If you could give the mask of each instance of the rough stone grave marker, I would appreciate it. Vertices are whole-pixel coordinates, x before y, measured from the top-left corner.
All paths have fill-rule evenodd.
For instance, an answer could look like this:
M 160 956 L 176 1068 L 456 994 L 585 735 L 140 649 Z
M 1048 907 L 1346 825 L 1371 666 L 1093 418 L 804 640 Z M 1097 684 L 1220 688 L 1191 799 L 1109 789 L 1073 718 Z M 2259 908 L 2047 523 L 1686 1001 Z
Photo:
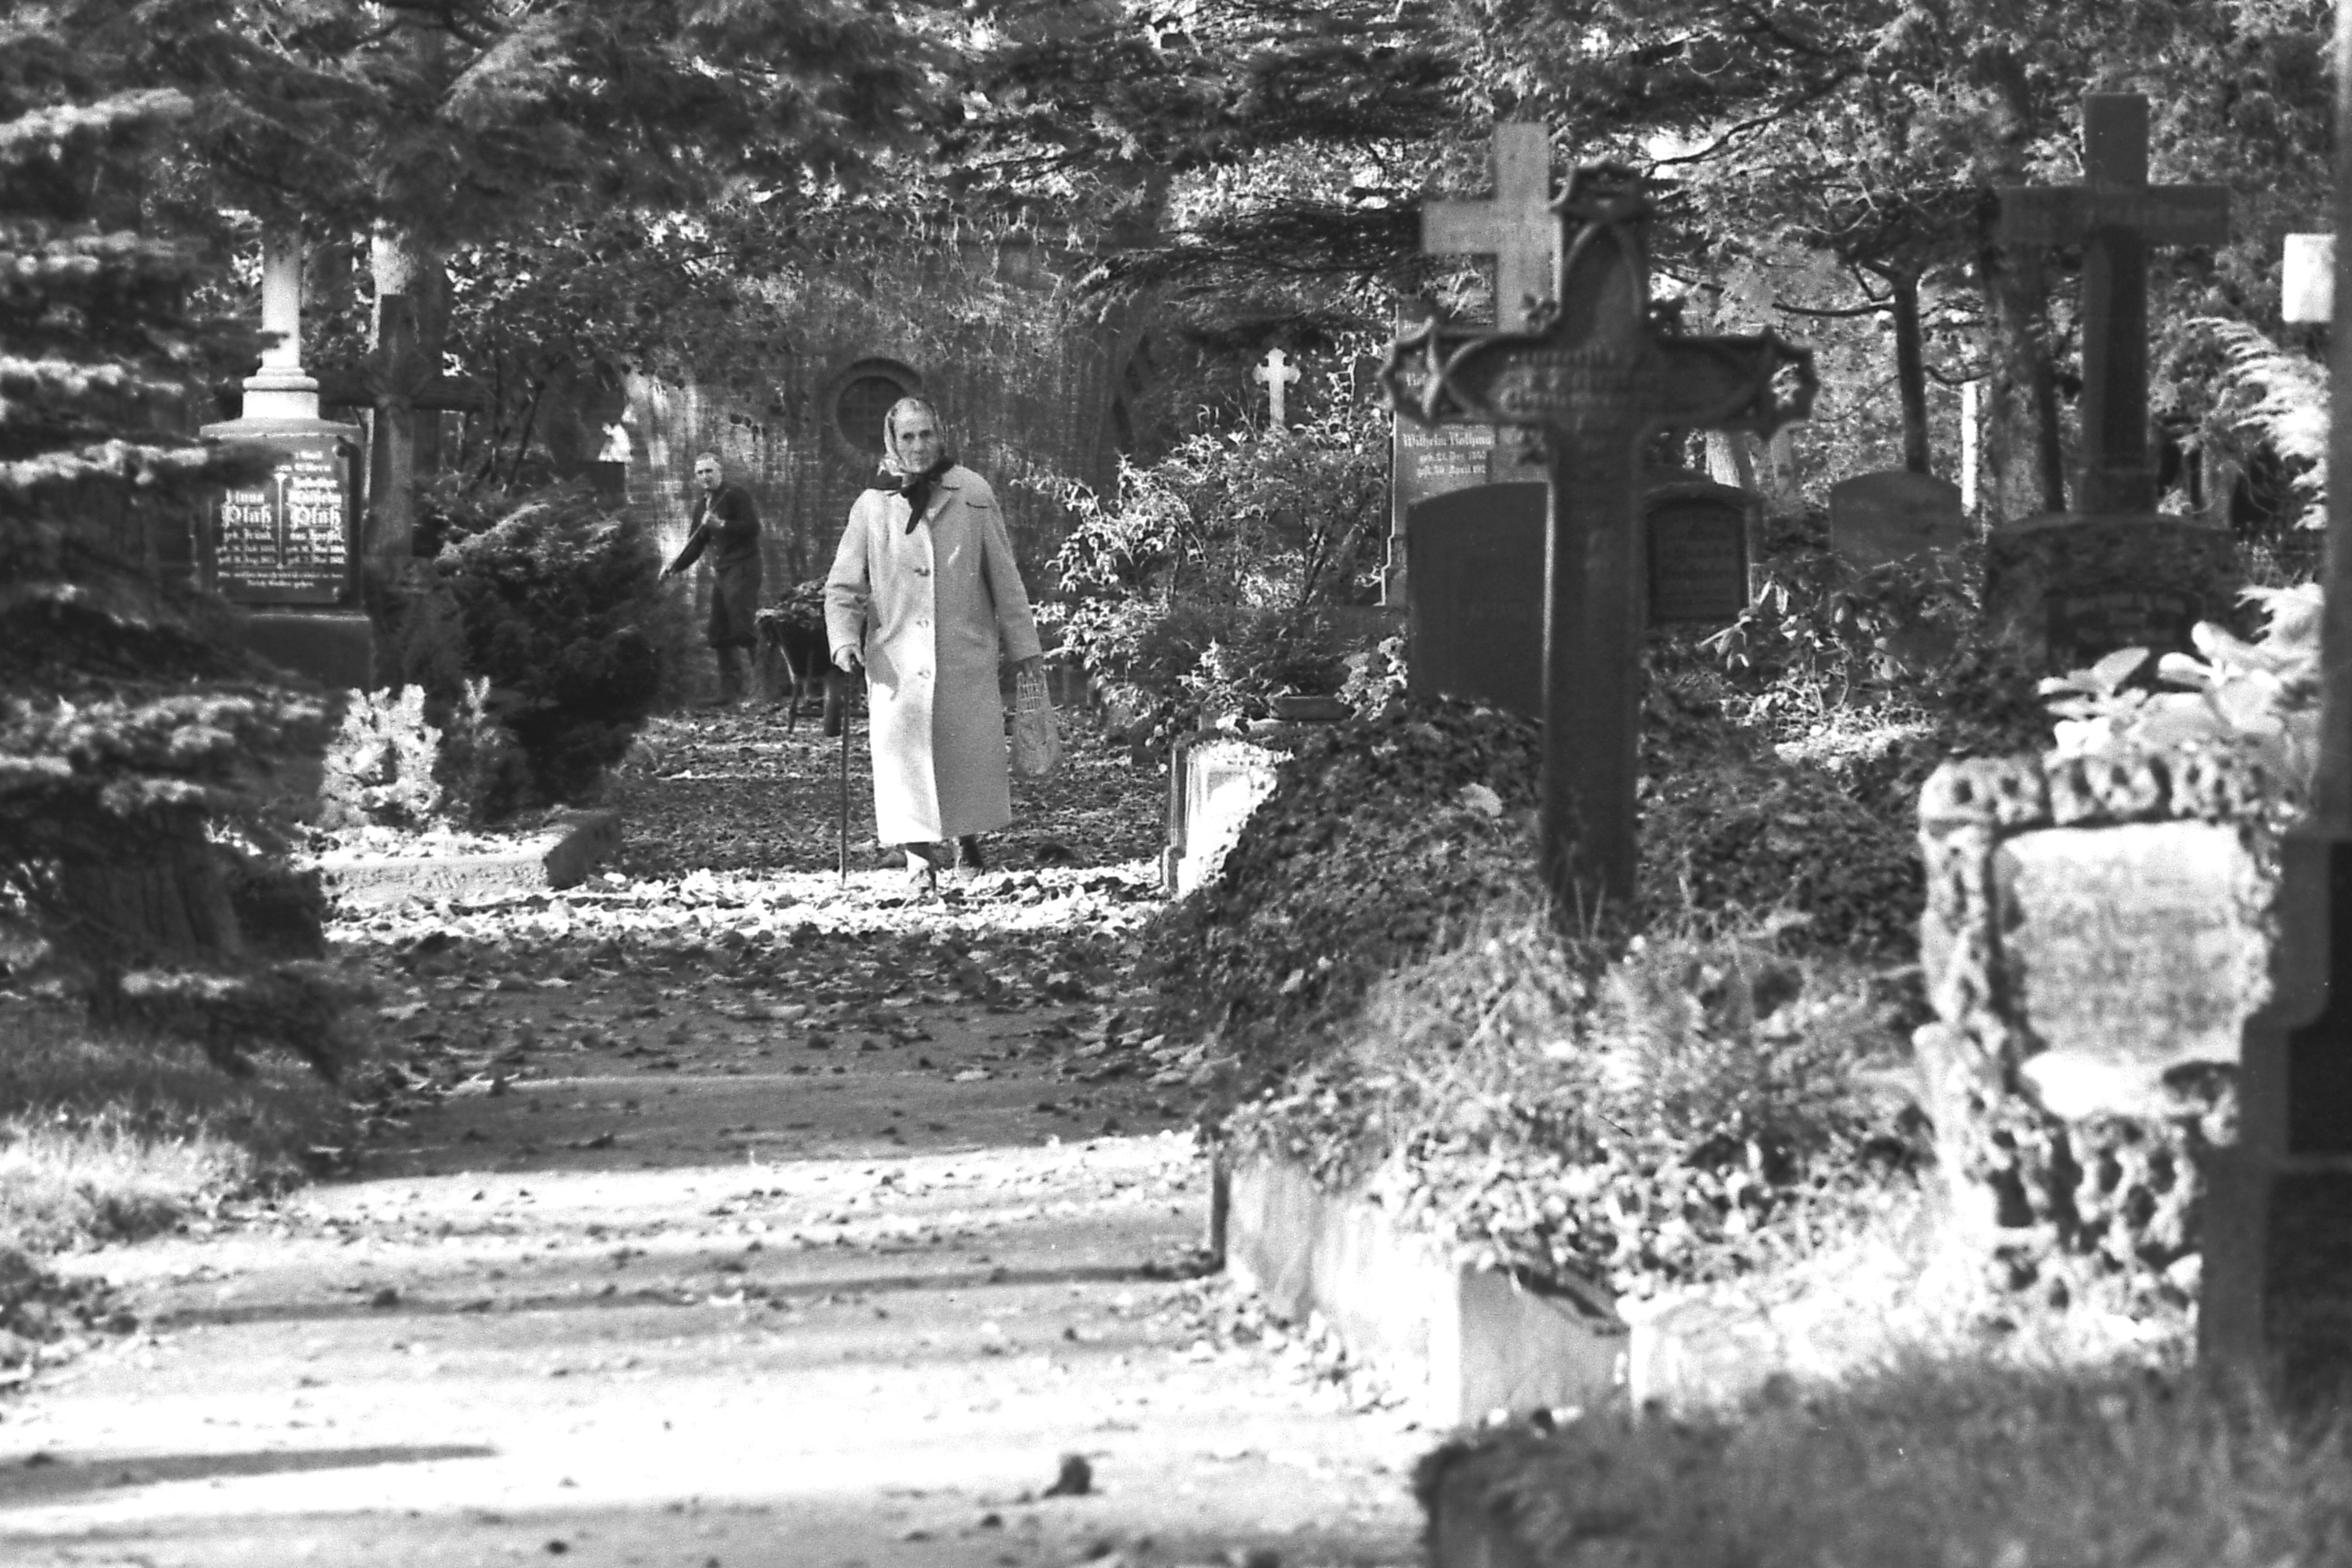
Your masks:
M 2149 184 L 2147 101 L 2135 94 L 2095 94 L 2087 97 L 2084 112 L 2084 184 L 2003 190 L 1999 237 L 2011 247 L 2080 243 L 2084 252 L 2082 447 L 2071 512 L 1997 523 L 1990 541 L 1986 568 L 1988 613 L 1995 634 L 2055 671 L 2081 666 L 2125 646 L 2185 650 L 2197 620 L 2228 616 L 2237 584 L 2234 543 L 2226 528 L 2154 510 L 2158 471 L 2149 436 L 2146 259 L 2150 245 L 2211 245 L 2229 237 L 2229 193 L 2223 186 Z
M 1578 170 L 1554 210 L 1559 228 L 1553 297 L 1529 331 L 1460 331 L 1431 321 L 1400 335 L 1381 374 L 1398 411 L 1425 424 L 1508 424 L 1535 429 L 1546 452 L 1550 514 L 1546 541 L 1541 850 L 1544 878 L 1567 919 L 1631 901 L 1637 866 L 1634 790 L 1637 759 L 1642 605 L 1640 438 L 1653 427 L 1770 429 L 1806 412 L 1816 385 L 1810 354 L 1769 332 L 1746 337 L 1685 337 L 1663 330 L 1650 310 L 1644 229 L 1651 207 L 1632 171 L 1606 165 Z
M 2309 818 L 2280 847 L 2277 941 L 2270 967 L 2271 1001 L 2247 1022 L 2240 1047 L 2238 1142 L 2217 1152 L 2210 1167 L 2199 1334 L 2201 1358 L 2218 1371 L 2262 1381 L 2293 1399 L 2340 1415 L 2352 1401 L 2352 486 L 2329 490 L 2322 665 L 2326 673 L 2316 795 Z M 2344 132 L 2352 123 L 2352 5 L 2337 5 L 2335 37 L 2336 144 L 2333 204 L 2336 231 L 2352 231 L 2352 153 Z M 2330 461 L 2337 472 L 2352 473 L 2352 401 L 2338 397 L 2332 410 Z M 2352 333 L 2335 333 L 2329 344 L 2330 375 L 2337 387 L 2352 385 Z M 2337 247 L 2334 295 L 2347 298 L 2352 247 Z
M 1832 550 L 1843 562 L 1861 572 L 1918 556 L 1925 552 L 1957 549 L 1967 542 L 1969 531 L 1961 488 L 1934 477 L 1906 469 L 1861 474 L 1833 485 L 1830 494 L 1830 525 Z
M 1422 245 L 1427 254 L 1488 254 L 1496 258 L 1495 297 L 1498 330 L 1527 330 L 1536 303 L 1549 293 L 1556 224 L 1552 212 L 1549 130 L 1538 121 L 1496 124 L 1493 140 L 1495 194 L 1492 198 L 1430 202 L 1422 208 Z M 1520 448 L 1492 426 L 1460 425 L 1430 428 L 1401 416 L 1392 421 L 1391 530 L 1382 602 L 1396 608 L 1409 605 L 1409 520 L 1414 505 L 1451 491 L 1477 485 L 1525 481 Z M 1400 335 L 1412 324 L 1400 317 Z

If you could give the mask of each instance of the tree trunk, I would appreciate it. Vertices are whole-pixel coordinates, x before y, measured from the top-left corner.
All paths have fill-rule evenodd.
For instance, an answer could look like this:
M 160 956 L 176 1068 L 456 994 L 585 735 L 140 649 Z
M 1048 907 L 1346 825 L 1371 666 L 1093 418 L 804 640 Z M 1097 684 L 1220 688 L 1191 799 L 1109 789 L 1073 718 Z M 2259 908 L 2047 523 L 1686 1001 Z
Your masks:
M 415 500 L 416 421 L 414 395 L 432 374 L 435 362 L 427 358 L 416 298 L 417 277 L 425 266 L 424 249 L 413 237 L 395 230 L 379 229 L 372 243 L 375 299 L 370 371 L 374 415 L 370 467 L 369 564 L 382 589 L 399 581 L 412 557 L 415 517 Z
M 1915 271 L 1898 270 L 1886 274 L 1892 289 L 1897 375 L 1903 429 L 1904 467 L 1911 473 L 1931 473 L 1931 453 L 1927 411 L 1927 382 L 1922 346 L 1918 274 Z
M 2063 466 L 2054 372 L 2042 326 L 2041 265 L 2030 252 L 2009 257 L 1995 240 L 1996 205 L 1989 199 L 1979 212 L 1978 277 L 1984 299 L 1987 375 L 1983 429 L 1987 476 L 1985 511 L 1989 522 L 2064 510 Z

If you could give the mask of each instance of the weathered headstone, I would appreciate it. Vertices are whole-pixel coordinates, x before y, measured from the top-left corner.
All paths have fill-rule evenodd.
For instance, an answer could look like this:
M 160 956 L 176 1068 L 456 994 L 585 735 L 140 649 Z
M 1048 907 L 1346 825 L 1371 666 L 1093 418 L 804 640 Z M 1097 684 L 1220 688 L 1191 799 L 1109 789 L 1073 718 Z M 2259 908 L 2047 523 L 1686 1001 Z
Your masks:
M 1263 363 L 1253 370 L 1253 379 L 1265 386 L 1269 402 L 1269 428 L 1278 429 L 1286 428 L 1286 389 L 1299 379 L 1301 373 L 1296 365 L 1289 363 L 1286 352 L 1277 346 L 1269 348 Z
M 1850 566 L 1864 572 L 1892 563 L 1914 559 L 1924 552 L 1957 549 L 1967 542 L 1969 530 L 1960 488 L 1928 475 L 1902 469 L 1858 475 L 1842 481 L 1830 491 L 1830 525 L 1832 551 Z
M 1554 299 L 1531 331 L 1451 332 L 1434 321 L 1400 335 L 1381 374 L 1396 408 L 1422 423 L 1509 424 L 1536 429 L 1544 443 L 1549 481 L 1545 577 L 1541 848 L 1545 880 L 1568 919 L 1631 901 L 1637 866 L 1634 795 L 1640 701 L 1642 437 L 1657 425 L 1768 431 L 1806 412 L 1815 386 L 1811 356 L 1769 332 L 1748 337 L 1684 337 L 1664 331 L 1651 318 L 1644 230 L 1651 207 L 1632 171 L 1606 166 L 1579 170 L 1554 210 L 1559 226 Z
M 1727 625 L 1739 616 L 1751 601 L 1761 510 L 1760 497 L 1701 474 L 1654 477 L 1645 484 L 1643 505 L 1645 546 L 1643 562 L 1646 621 L 1652 625 Z
M 1422 245 L 1427 254 L 1486 254 L 1494 256 L 1496 326 L 1502 330 L 1524 330 L 1532 320 L 1530 310 L 1549 291 L 1557 222 L 1552 214 L 1549 130 L 1539 122 L 1498 123 L 1493 140 L 1495 194 L 1492 198 L 1425 203 L 1422 216 Z M 1382 603 L 1405 608 L 1410 601 L 1408 520 L 1414 506 L 1437 496 L 1475 485 L 1524 481 L 1532 478 L 1518 444 L 1496 427 L 1464 425 L 1432 428 L 1400 416 L 1392 421 L 1391 528 Z M 1401 316 L 1397 329 L 1402 335 L 1412 324 Z
M 256 374 L 247 380 L 240 417 L 202 427 L 207 437 L 258 441 L 278 449 L 281 461 L 261 486 L 226 490 L 215 503 L 197 556 L 207 584 L 247 611 L 239 630 L 248 647 L 280 664 L 336 688 L 366 688 L 373 680 L 373 639 L 367 616 L 358 606 L 358 532 L 354 494 L 360 429 L 320 419 L 318 384 L 304 373 L 300 361 L 300 238 L 281 231 L 265 242 L 263 330 L 276 336 Z
M 2270 968 L 2271 1001 L 2247 1023 L 2241 1046 L 2237 1142 L 2211 1160 L 2199 1329 L 2200 1355 L 2214 1370 L 2266 1383 L 2290 1398 L 2341 1414 L 2352 1400 L 2352 695 L 2344 675 L 2352 659 L 2352 485 L 2329 489 L 2323 662 L 2326 674 L 2316 795 L 2309 818 L 2281 846 L 2276 945 Z M 2337 6 L 2335 35 L 2336 142 L 2333 210 L 2337 233 L 2352 230 L 2352 153 L 2344 133 L 2352 124 L 2352 5 Z M 2329 454 L 2335 472 L 2352 473 L 2352 402 L 2338 397 L 2333 407 Z M 2335 333 L 2328 348 L 2335 385 L 2352 386 L 2352 333 Z M 2350 298 L 2352 247 L 2337 247 L 2334 296 Z
M 2195 622 L 2229 616 L 2238 584 L 2234 543 L 2226 528 L 2154 510 L 2158 479 L 2148 416 L 2146 266 L 2149 245 L 2216 245 L 2229 237 L 2229 192 L 2221 186 L 2152 186 L 2147 180 L 2148 106 L 2138 94 L 2090 95 L 2084 110 L 2084 184 L 2003 190 L 1999 237 L 2011 247 L 2080 243 L 2084 251 L 2082 447 L 2071 511 L 1997 523 L 1989 541 L 1986 568 L 1987 615 L 1994 635 L 2051 669 L 2073 668 L 2127 645 L 2184 650 Z

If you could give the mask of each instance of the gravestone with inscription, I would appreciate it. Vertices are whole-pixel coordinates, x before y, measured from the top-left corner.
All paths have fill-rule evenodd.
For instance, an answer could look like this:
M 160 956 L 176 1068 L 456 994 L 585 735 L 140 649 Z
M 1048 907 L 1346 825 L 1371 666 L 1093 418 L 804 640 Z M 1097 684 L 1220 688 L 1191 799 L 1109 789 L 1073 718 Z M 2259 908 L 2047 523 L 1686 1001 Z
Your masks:
M 2104 94 L 2084 101 L 2083 184 L 2002 191 L 1999 237 L 2011 247 L 2081 244 L 2083 340 L 2082 450 L 2070 512 L 1995 522 L 1988 542 L 1985 591 L 1988 620 L 1994 636 L 2053 672 L 2084 666 L 2122 647 L 2186 651 L 2196 621 L 2231 619 L 2239 580 L 2234 543 L 2226 527 L 2155 510 L 2158 470 L 2151 442 L 2147 387 L 2147 256 L 2150 245 L 2215 245 L 2229 237 L 2229 195 L 2225 187 L 2148 184 L 2148 105 L 2139 95 Z
M 1968 542 L 1969 531 L 1960 487 L 1931 476 L 1903 469 L 1853 476 L 1832 487 L 1830 493 L 1830 528 L 1832 551 L 1857 572 L 1867 572 L 1887 563 L 1914 560 L 1929 552 L 1957 550 Z
M 1549 515 L 1545 484 L 1522 480 L 1457 490 L 1418 505 L 1410 522 L 1409 547 L 1416 587 L 1408 616 L 1408 685 L 1416 695 L 1448 695 L 1541 720 L 1545 541 Z M 1643 590 L 1648 625 L 1728 625 L 1749 603 L 1748 567 L 1758 502 L 1746 492 L 1683 472 L 1654 478 L 1644 493 Z
M 1636 877 L 1635 799 L 1644 548 L 1640 441 L 1657 426 L 1769 431 L 1807 411 L 1816 385 L 1810 355 L 1769 332 L 1746 337 L 1685 337 L 1654 316 L 1650 307 L 1645 234 L 1651 206 L 1632 171 L 1608 165 L 1579 170 L 1553 210 L 1559 226 L 1552 291 L 1529 331 L 1459 331 L 1430 321 L 1400 335 L 1381 372 L 1394 407 L 1426 425 L 1508 424 L 1535 431 L 1546 456 L 1549 513 L 1545 552 L 1542 795 L 1539 826 L 1543 876 L 1563 919 L 1582 919 L 1631 903 Z
M 280 459 L 264 484 L 226 490 L 215 500 L 196 556 L 205 584 L 243 610 L 238 633 L 248 647 L 278 664 L 335 689 L 366 688 L 373 679 L 374 647 L 370 619 L 358 605 L 358 523 L 354 488 L 362 436 L 358 427 L 320 419 L 318 385 L 300 366 L 300 242 L 298 235 L 273 234 L 265 244 L 263 329 L 274 337 L 257 373 L 246 380 L 240 417 L 203 426 L 204 436 L 260 442 L 277 449 Z

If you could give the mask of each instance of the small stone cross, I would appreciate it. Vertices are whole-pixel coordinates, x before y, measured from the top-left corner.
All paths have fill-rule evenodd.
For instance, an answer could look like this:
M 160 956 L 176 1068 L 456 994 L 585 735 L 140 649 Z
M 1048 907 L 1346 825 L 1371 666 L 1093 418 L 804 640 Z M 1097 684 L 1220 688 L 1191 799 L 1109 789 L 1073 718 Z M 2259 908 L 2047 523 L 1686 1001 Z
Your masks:
M 1430 321 L 1400 331 L 1381 374 L 1398 413 L 1423 424 L 1507 424 L 1535 429 L 1544 446 L 1550 480 L 1545 570 L 1541 843 L 1544 877 L 1565 920 L 1587 919 L 1631 902 L 1637 867 L 1635 798 L 1643 611 L 1640 439 L 1654 426 L 1747 429 L 1764 434 L 1807 413 L 1816 384 L 1810 353 L 1769 332 L 1745 337 L 1685 337 L 1670 331 L 1651 312 L 1644 238 L 1651 205 L 1632 171 L 1608 166 L 1578 170 L 1552 213 L 1558 238 L 1550 302 L 1533 311 L 1531 331 L 1461 331 Z
M 2015 188 L 2001 190 L 2000 239 L 2011 246 L 2083 244 L 2082 300 L 2084 389 L 2081 401 L 2083 450 L 2073 508 L 2082 514 L 2125 514 L 2154 510 L 2158 469 L 2150 448 L 2147 350 L 2147 255 L 2150 245 L 2212 245 L 2229 237 L 2230 192 L 2215 185 L 2151 185 L 2148 182 L 2148 110 L 2146 98 L 2137 94 L 2093 94 L 2084 103 L 2083 159 L 2086 181 L 2083 185 Z
M 1254 379 L 1266 387 L 1269 400 L 1270 425 L 1274 428 L 1284 428 L 1286 423 L 1286 389 L 1298 380 L 1301 373 L 1297 366 L 1289 363 L 1285 351 L 1277 346 L 1269 349 L 1263 363 L 1253 371 Z
M 1476 253 L 1496 256 L 1495 298 L 1496 328 L 1505 331 L 1529 331 L 1540 303 L 1550 296 L 1557 222 L 1552 214 L 1549 128 L 1539 122 L 1507 122 L 1496 125 L 1494 135 L 1495 195 L 1492 198 L 1426 202 L 1422 210 L 1422 249 L 1429 254 Z

